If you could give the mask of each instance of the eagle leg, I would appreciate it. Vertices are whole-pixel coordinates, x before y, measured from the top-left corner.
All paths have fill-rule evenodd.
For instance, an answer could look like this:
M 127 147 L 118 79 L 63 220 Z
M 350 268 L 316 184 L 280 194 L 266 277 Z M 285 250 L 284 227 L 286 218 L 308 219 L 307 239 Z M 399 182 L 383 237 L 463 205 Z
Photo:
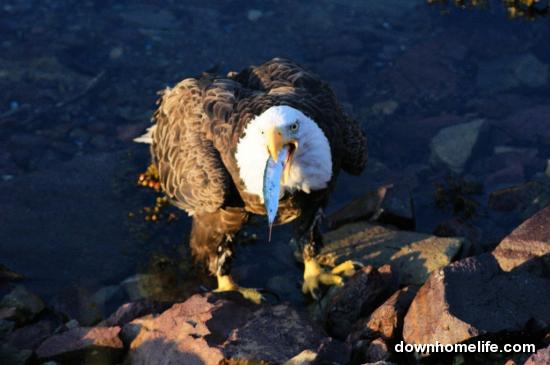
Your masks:
M 343 263 L 336 266 L 330 270 L 324 269 L 317 261 L 316 256 L 322 246 L 322 236 L 320 230 L 320 224 L 323 218 L 323 212 L 320 207 L 309 219 L 310 223 L 306 231 L 302 233 L 298 241 L 299 245 L 302 249 L 302 256 L 304 264 L 304 270 L 302 290 L 303 294 L 309 294 L 316 300 L 320 298 L 320 284 L 342 286 L 343 282 L 342 276 L 352 276 L 355 271 L 355 266 L 353 262 L 348 260 Z M 304 225 L 298 224 L 298 228 Z M 307 219 L 307 214 L 303 217 Z
M 239 292 L 247 299 L 257 304 L 258 304 L 264 299 L 258 290 L 251 288 L 240 287 L 234 280 L 230 273 L 232 256 L 232 252 L 230 244 L 231 238 L 227 237 L 225 244 L 218 246 L 218 254 L 216 258 L 216 275 L 218 284 L 218 288 L 214 290 L 214 292 L 235 291 Z
M 230 273 L 233 255 L 232 242 L 232 238 L 241 228 L 248 218 L 248 214 L 241 208 L 225 207 L 211 213 L 203 213 L 194 215 L 190 243 L 193 254 L 196 260 L 206 264 L 211 274 L 216 275 L 218 284 L 218 288 L 213 291 L 217 292 L 230 291 L 239 291 L 244 297 L 258 304 L 263 298 L 257 289 L 240 287 L 233 279 Z

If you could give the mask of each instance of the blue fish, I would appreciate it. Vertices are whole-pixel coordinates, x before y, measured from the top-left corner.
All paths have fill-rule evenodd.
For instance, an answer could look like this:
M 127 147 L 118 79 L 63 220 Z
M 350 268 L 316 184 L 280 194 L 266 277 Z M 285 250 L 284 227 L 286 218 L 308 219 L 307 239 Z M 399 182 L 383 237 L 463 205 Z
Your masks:
M 271 239 L 271 234 L 273 222 L 274 222 L 276 217 L 278 208 L 282 176 L 285 162 L 287 158 L 288 152 L 287 148 L 282 148 L 278 156 L 277 163 L 270 157 L 268 158 L 264 172 L 263 187 L 263 197 L 268 219 L 269 229 L 269 242 Z

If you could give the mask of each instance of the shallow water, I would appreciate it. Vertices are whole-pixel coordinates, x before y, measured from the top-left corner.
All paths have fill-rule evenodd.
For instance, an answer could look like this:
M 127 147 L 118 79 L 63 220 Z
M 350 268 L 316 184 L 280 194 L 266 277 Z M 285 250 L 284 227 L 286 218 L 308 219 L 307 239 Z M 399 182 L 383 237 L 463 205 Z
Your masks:
M 158 90 L 215 66 L 222 71 L 237 70 L 277 56 L 292 57 L 330 83 L 347 111 L 361 122 L 369 138 L 370 165 L 360 178 L 342 175 L 328 211 L 332 211 L 371 188 L 387 183 L 404 184 L 413 196 L 418 230 L 428 232 L 453 215 L 466 215 L 480 230 L 488 248 L 529 214 L 523 211 L 489 212 L 486 199 L 492 191 L 542 177 L 550 154 L 549 86 L 550 28 L 546 17 L 511 19 L 501 1 L 490 1 L 488 7 L 473 8 L 441 3 L 430 5 L 421 1 L 249 1 L 3 1 L 0 8 L 0 243 L 0 263 L 28 277 L 24 283 L 66 311 L 87 312 L 86 299 L 103 287 L 113 288 L 108 301 L 112 307 L 129 296 L 118 284 L 136 273 L 163 272 L 160 294 L 183 296 L 205 283 L 192 275 L 186 247 L 189 219 L 172 208 L 178 219 L 171 223 L 146 221 L 142 207 L 154 205 L 155 194 L 137 186 L 136 178 L 147 167 L 147 147 L 131 143 L 149 124 Z M 273 243 L 266 243 L 267 224 L 261 219 L 247 230 L 258 234 L 258 245 L 242 245 L 234 270 L 246 286 L 269 286 L 297 304 L 304 301 L 297 290 L 301 269 L 293 262 L 288 228 L 275 228 Z M 478 120 L 485 120 L 470 156 L 459 170 L 451 173 L 448 165 L 432 157 L 430 143 L 441 129 Z M 465 178 L 483 184 L 483 193 L 461 193 L 475 208 L 472 218 L 464 209 L 437 208 L 437 186 L 462 185 Z

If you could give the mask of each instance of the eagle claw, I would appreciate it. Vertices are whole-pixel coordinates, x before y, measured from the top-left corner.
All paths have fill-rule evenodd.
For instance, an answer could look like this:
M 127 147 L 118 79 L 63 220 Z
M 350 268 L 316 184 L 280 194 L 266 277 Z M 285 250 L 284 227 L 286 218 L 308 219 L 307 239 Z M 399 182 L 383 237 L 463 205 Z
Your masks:
M 241 287 L 235 283 L 230 275 L 219 275 L 218 278 L 218 288 L 214 290 L 214 292 L 237 291 L 246 299 L 251 301 L 256 304 L 260 304 L 262 302 L 266 302 L 266 300 L 262 294 L 256 289 L 252 288 Z
M 343 286 L 343 280 L 342 276 L 352 276 L 355 272 L 355 263 L 349 260 L 341 264 L 336 266 L 329 271 L 323 269 L 315 259 L 308 259 L 304 261 L 305 268 L 304 271 L 304 282 L 302 286 L 302 292 L 305 294 L 310 294 L 317 301 L 320 297 L 320 293 L 319 284 L 330 285 Z

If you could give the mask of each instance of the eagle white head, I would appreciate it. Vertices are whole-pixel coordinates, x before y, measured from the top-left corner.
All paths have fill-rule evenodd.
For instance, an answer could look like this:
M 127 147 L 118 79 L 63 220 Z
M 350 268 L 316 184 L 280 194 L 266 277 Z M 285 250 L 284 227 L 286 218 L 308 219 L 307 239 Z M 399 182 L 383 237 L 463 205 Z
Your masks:
M 324 133 L 314 121 L 299 110 L 289 106 L 272 106 L 249 122 L 238 144 L 235 156 L 240 172 L 240 176 L 244 183 L 247 192 L 262 197 L 263 182 L 265 167 L 269 156 L 276 160 L 281 148 L 289 148 L 290 154 L 285 162 L 282 183 L 283 190 L 291 191 L 300 190 L 308 193 L 313 190 L 325 189 L 332 176 L 332 160 L 329 142 Z

